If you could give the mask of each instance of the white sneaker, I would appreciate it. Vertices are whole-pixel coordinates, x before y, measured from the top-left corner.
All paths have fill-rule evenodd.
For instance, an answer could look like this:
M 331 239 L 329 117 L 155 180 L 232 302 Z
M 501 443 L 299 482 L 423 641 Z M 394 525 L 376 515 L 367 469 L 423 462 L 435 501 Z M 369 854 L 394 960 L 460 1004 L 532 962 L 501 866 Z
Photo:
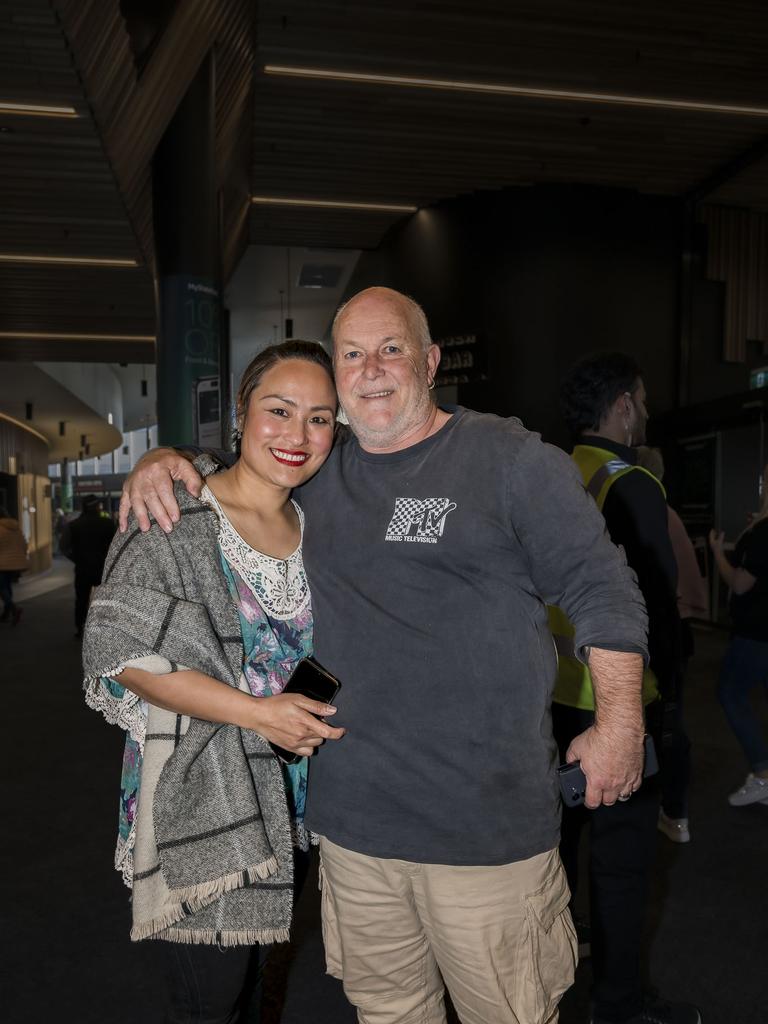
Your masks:
M 728 796 L 728 801 L 731 806 L 744 806 L 756 802 L 768 802 L 768 778 L 760 778 L 750 772 L 741 788 Z
M 691 840 L 688 818 L 682 818 L 677 819 L 669 817 L 660 809 L 658 821 L 658 829 L 672 841 L 676 843 L 687 843 Z

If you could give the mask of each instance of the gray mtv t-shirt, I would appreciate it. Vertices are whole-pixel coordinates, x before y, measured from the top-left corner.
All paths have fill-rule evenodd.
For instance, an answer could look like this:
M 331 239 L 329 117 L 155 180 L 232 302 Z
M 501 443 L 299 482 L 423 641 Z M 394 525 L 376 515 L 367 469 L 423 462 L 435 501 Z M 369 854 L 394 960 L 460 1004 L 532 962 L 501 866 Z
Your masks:
M 606 538 L 602 516 L 585 492 L 571 459 L 523 428 L 519 421 L 459 409 L 437 434 L 399 453 L 369 455 L 349 436 L 336 447 L 323 470 L 298 493 L 306 513 L 304 557 L 313 597 L 316 658 L 342 681 L 335 722 L 349 729 L 342 741 L 324 745 L 310 767 L 307 825 L 341 846 L 374 856 L 459 865 L 499 864 L 526 858 L 557 846 L 560 812 L 549 713 L 556 663 L 544 602 L 562 604 L 577 626 L 576 644 L 645 651 L 645 613 L 641 598 L 619 551 Z

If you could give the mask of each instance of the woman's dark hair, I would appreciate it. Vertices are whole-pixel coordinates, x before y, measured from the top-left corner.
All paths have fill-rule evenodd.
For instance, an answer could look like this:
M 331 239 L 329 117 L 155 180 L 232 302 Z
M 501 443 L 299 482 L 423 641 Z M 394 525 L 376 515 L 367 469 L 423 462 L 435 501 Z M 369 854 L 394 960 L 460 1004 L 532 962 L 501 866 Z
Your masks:
M 642 374 L 640 367 L 632 357 L 620 352 L 596 353 L 579 361 L 570 371 L 562 382 L 560 394 L 562 411 L 572 439 L 576 442 L 584 430 L 595 431 L 618 397 L 625 392 L 633 393 Z
M 265 373 L 280 362 L 292 360 L 301 360 L 317 364 L 327 372 L 331 382 L 335 386 L 332 362 L 329 355 L 319 343 L 298 339 L 292 339 L 282 343 L 269 346 L 260 352 L 245 369 L 240 381 L 235 404 L 236 428 L 233 434 L 233 445 L 235 452 L 239 455 L 242 424 L 252 393 L 259 384 Z

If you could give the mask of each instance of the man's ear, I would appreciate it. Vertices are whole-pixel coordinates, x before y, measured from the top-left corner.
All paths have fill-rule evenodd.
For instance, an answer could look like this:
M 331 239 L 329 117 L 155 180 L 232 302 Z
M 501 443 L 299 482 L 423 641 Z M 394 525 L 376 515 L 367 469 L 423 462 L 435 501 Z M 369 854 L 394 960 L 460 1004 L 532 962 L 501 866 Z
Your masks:
M 624 420 L 629 413 L 631 400 L 625 392 L 621 392 L 617 397 L 609 409 L 608 415 L 612 418 L 617 417 Z
M 435 344 L 431 344 L 429 349 L 427 352 L 427 362 L 428 378 L 431 382 L 434 380 L 441 358 L 441 350 L 439 346 Z

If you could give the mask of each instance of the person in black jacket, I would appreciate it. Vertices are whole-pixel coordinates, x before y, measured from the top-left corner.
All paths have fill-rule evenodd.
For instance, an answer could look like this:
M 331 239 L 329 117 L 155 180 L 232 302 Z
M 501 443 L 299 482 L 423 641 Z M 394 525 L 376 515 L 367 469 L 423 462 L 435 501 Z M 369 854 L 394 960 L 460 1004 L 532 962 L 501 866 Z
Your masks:
M 88 496 L 84 499 L 81 515 L 66 526 L 62 534 L 60 544 L 61 550 L 75 565 L 75 613 L 76 639 L 81 637 L 87 615 L 92 588 L 100 584 L 107 552 L 117 527 L 112 519 L 104 512 L 102 503 L 96 496 Z
M 639 466 L 635 446 L 644 444 L 647 419 L 646 394 L 640 368 L 630 356 L 615 352 L 590 356 L 576 365 L 564 381 L 561 394 L 564 417 L 575 444 L 573 459 L 590 478 L 583 482 L 602 510 L 611 540 L 623 548 L 628 565 L 634 570 L 647 607 L 649 664 L 644 683 L 646 727 L 660 747 L 663 704 L 673 701 L 680 668 L 679 620 L 676 597 L 677 567 L 669 535 L 666 499 L 661 483 Z M 664 1001 L 645 993 L 640 969 L 648 879 L 654 855 L 659 811 L 659 780 L 650 777 L 635 795 L 621 796 L 613 806 L 564 808 L 560 851 L 573 893 L 577 884 L 579 836 L 583 827 L 589 827 L 590 931 L 593 974 L 593 1024 L 699 1024 L 701 1017 L 694 1005 Z M 553 708 L 553 728 L 563 761 L 567 759 L 571 741 L 595 719 L 586 692 L 570 696 L 558 680 Z

